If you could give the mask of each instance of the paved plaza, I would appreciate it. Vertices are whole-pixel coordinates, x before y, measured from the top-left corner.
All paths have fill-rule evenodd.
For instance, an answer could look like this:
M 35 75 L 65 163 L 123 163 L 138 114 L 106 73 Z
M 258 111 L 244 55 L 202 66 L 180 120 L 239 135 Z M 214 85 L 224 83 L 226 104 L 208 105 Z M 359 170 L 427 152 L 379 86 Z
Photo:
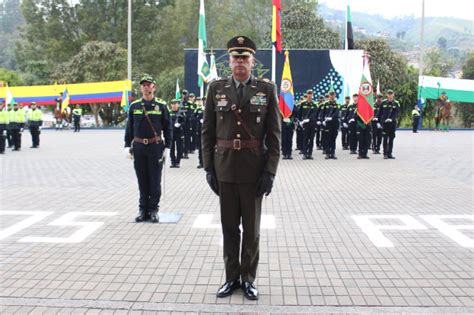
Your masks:
M 259 301 L 247 301 L 239 289 L 230 298 L 216 299 L 215 292 L 225 279 L 223 262 L 218 199 L 207 186 L 204 171 L 197 168 L 197 153 L 182 161 L 180 170 L 166 167 L 160 213 L 163 224 L 134 223 L 137 208 L 138 190 L 132 162 L 123 157 L 123 130 L 84 130 L 80 132 L 43 130 L 40 149 L 30 149 L 31 136 L 24 132 L 22 151 L 0 154 L 0 314 L 143 314 L 220 313 L 413 314 L 471 314 L 474 310 L 473 131 L 453 131 L 448 133 L 399 131 L 395 140 L 394 160 L 384 160 L 383 156 L 369 154 L 371 160 L 358 160 L 340 147 L 340 138 L 337 139 L 337 160 L 324 160 L 321 151 L 316 151 L 314 160 L 302 160 L 296 150 L 293 161 L 281 160 L 272 194 L 263 201 L 260 262 L 256 284 L 260 292 Z

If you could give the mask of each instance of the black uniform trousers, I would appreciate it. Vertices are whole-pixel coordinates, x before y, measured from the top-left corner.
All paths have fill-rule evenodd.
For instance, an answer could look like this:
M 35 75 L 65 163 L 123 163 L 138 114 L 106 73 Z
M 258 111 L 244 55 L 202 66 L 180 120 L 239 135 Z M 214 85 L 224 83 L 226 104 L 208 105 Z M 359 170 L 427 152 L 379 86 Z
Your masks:
M 74 119 L 74 132 L 80 132 L 80 119 Z
M 357 133 L 356 123 L 354 122 L 348 124 L 348 134 L 349 145 L 350 151 L 356 151 L 357 149 L 357 140 L 358 142 L 356 131 Z
M 184 138 L 182 129 L 174 127 L 173 134 L 173 139 L 171 147 L 170 155 L 172 167 L 180 164 L 180 161 L 183 155 L 183 138 Z
M 135 171 L 137 176 L 140 195 L 139 200 L 139 207 L 140 211 L 157 212 L 161 195 L 161 177 L 163 164 L 162 159 L 164 146 L 163 142 L 150 144 L 146 145 L 134 142 L 133 146 L 134 164 Z
M 195 134 L 196 146 L 197 151 L 198 149 L 198 155 L 199 165 L 202 166 L 203 166 L 202 147 L 201 133 L 202 131 L 202 124 L 199 122 L 197 122 Z
M 322 140 L 321 142 L 322 134 L 322 130 L 321 125 L 316 125 L 315 132 L 316 144 L 317 148 L 320 148 L 322 145 Z
M 296 147 L 298 150 L 302 150 L 303 146 L 303 129 L 302 127 L 298 125 L 296 131 Z
M 292 123 L 287 123 L 283 122 L 282 125 L 282 136 L 281 140 L 282 150 L 282 154 L 285 156 L 291 156 L 292 152 L 293 137 L 294 131 L 294 124 Z
M 13 147 L 13 137 L 11 129 L 7 129 L 7 133 L 6 137 L 8 145 L 8 149 L 9 148 Z
M 341 140 L 342 148 L 347 149 L 349 145 L 348 134 L 348 128 L 342 127 L 341 128 Z
M 308 156 L 311 156 L 313 152 L 314 139 L 315 135 L 315 128 L 310 121 L 309 123 L 304 124 L 303 131 L 303 143 L 302 147 L 303 153 L 304 154 Z
M 196 120 L 192 120 L 191 123 L 191 130 L 190 147 L 190 151 L 194 151 L 197 149 L 198 145 L 198 138 L 200 138 L 201 137 L 197 137 L 197 126 L 198 122 Z
M 34 147 L 38 147 L 40 143 L 40 131 L 38 126 L 30 126 L 29 129 L 31 134 L 32 140 L 32 146 Z
M 15 150 L 17 150 L 21 148 L 21 138 L 22 134 L 20 129 L 18 128 L 14 128 L 16 129 L 11 129 L 12 135 L 12 139 L 13 145 Z
M 4 153 L 5 151 L 5 146 L 7 137 L 6 134 L 6 129 L 4 129 L 0 128 L 0 153 Z M 4 134 L 5 132 L 5 136 Z
M 379 151 L 382 141 L 382 129 L 377 127 L 377 122 L 372 121 L 371 125 L 372 127 L 372 136 L 371 147 L 373 151 Z
M 190 152 L 191 150 L 191 127 L 191 123 L 188 118 L 184 124 L 184 154 L 186 154 Z
M 417 132 L 420 119 L 420 116 L 414 116 L 413 119 L 413 132 Z
M 357 134 L 359 146 L 358 155 L 362 157 L 367 156 L 368 151 L 370 144 L 371 133 L 371 128 L 370 124 L 365 126 L 365 129 L 361 126 L 357 125 L 356 130 L 357 128 Z
M 392 121 L 393 122 L 387 122 L 383 123 L 383 154 L 389 156 L 392 154 L 394 139 L 395 137 L 396 123 Z
M 256 276 L 259 259 L 259 249 L 260 229 L 262 197 L 256 197 L 256 193 L 257 183 L 233 183 L 219 182 L 219 190 L 220 208 L 223 237 L 223 254 L 226 272 L 226 281 L 236 280 L 240 278 L 245 282 L 254 282 Z M 243 232 L 241 253 L 241 233 L 239 227 L 242 223 Z
M 327 133 L 325 135 L 326 140 L 325 138 L 326 145 L 324 148 L 326 154 L 334 155 L 335 153 L 337 134 L 338 136 L 338 125 L 334 122 L 328 122 L 325 124 L 327 124 L 325 128 L 324 127 L 323 132 Z

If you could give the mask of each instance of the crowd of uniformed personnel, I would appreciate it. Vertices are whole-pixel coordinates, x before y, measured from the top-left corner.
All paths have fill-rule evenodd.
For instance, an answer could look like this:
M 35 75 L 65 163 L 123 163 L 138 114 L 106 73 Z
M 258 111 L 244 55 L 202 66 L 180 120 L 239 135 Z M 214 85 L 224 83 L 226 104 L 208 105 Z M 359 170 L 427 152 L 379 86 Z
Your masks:
M 350 154 L 358 154 L 358 159 L 369 159 L 368 152 L 370 147 L 373 154 L 379 154 L 382 145 L 384 159 L 395 159 L 392 154 L 398 115 L 400 111 L 400 104 L 394 98 L 393 90 L 388 90 L 385 100 L 381 94 L 377 95 L 374 105 L 374 116 L 370 123 L 365 124 L 357 113 L 358 94 L 352 95 L 352 103 L 350 97 L 346 95 L 344 104 L 338 104 L 335 99 L 336 95 L 333 90 L 324 96 L 319 96 L 318 102 L 313 100 L 313 90 L 307 90 L 303 98 L 296 104 L 290 117 L 283 119 L 282 124 L 282 151 L 283 159 L 292 160 L 293 137 L 296 130 L 296 150 L 303 156 L 303 160 L 313 160 L 313 147 L 316 142 L 316 149 L 322 151 L 326 159 L 337 159 L 335 153 L 337 136 L 340 128 L 342 149 L 350 151 Z
M 30 104 L 31 108 L 27 111 L 21 103 L 14 103 L 13 107 L 5 108 L 6 106 L 5 101 L 0 104 L 0 154 L 5 154 L 5 147 L 12 148 L 12 151 L 21 151 L 22 135 L 25 127 L 28 127 L 30 131 L 32 139 L 32 144 L 31 148 L 39 148 L 40 142 L 40 135 L 43 122 L 43 115 L 41 110 L 36 107 L 38 106 L 34 102 Z

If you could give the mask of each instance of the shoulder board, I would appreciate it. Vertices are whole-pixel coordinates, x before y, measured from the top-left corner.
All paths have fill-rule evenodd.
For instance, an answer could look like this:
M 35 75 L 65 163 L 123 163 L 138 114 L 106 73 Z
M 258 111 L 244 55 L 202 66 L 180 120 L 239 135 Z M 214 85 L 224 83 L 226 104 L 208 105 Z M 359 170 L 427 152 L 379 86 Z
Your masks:
M 166 105 L 166 101 L 160 98 L 156 97 L 155 98 L 155 102 L 160 103 L 158 104 Z
M 141 99 L 137 99 L 139 100 L 132 101 L 132 103 L 130 105 L 138 104 L 141 103 Z
M 398 106 L 400 106 L 400 103 L 399 102 L 395 100 L 394 103 Z
M 275 85 L 275 83 L 267 78 L 263 78 L 259 77 L 261 78 L 257 78 L 255 79 L 259 82 L 267 83 L 265 84 Z

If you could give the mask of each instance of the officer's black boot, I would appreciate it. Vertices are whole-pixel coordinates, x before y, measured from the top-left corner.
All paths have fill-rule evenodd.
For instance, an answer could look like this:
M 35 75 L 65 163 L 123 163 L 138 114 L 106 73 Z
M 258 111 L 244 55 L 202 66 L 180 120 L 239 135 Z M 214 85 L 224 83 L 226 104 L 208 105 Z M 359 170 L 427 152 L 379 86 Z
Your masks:
M 150 212 L 150 222 L 153 223 L 159 223 L 159 220 L 158 211 L 156 210 Z
M 135 220 L 137 223 L 146 221 L 151 218 L 150 217 L 148 211 L 141 209 L 139 210 L 139 214 L 135 219 Z

